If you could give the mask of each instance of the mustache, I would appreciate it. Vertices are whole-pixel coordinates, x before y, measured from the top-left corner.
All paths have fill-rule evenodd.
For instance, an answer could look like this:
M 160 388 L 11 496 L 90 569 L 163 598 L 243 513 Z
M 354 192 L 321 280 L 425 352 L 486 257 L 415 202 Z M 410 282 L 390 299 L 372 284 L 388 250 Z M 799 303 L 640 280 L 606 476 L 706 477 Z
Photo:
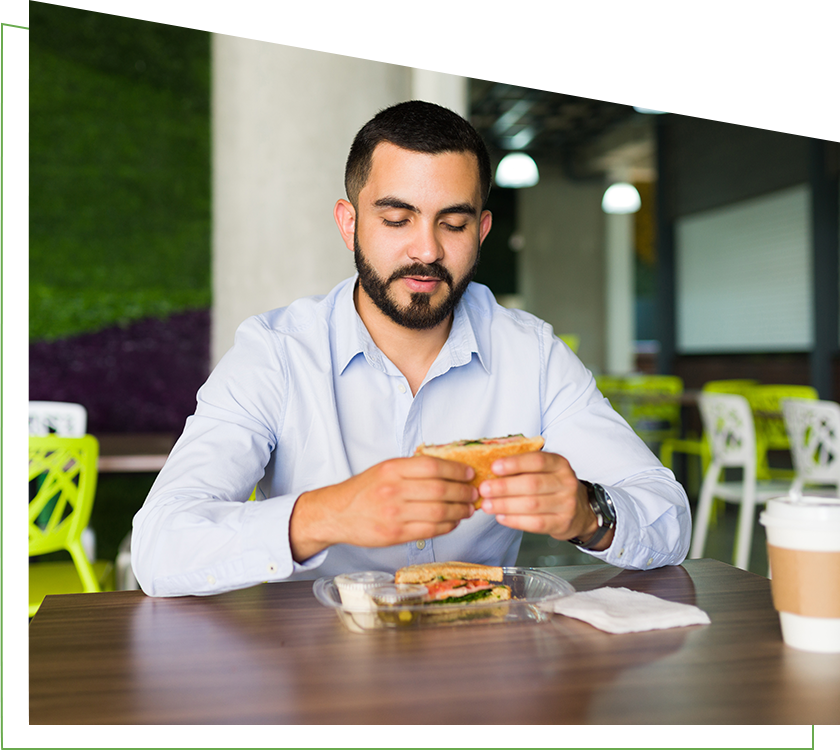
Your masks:
M 443 281 L 452 287 L 453 283 L 453 279 L 451 274 L 445 267 L 435 264 L 429 265 L 418 262 L 410 265 L 404 266 L 392 273 L 388 280 L 388 284 L 401 278 L 408 276 L 420 276 L 436 278 Z

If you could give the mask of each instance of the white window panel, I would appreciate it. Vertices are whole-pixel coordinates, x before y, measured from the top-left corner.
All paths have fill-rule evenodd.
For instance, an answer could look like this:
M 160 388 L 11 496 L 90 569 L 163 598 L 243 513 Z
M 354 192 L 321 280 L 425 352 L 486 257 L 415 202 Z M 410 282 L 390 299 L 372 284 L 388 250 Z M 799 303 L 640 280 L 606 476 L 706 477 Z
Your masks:
M 810 187 L 801 185 L 744 202 L 682 218 L 676 223 L 677 349 L 680 353 L 748 352 L 753 351 L 771 352 L 809 350 L 813 344 L 811 270 Z

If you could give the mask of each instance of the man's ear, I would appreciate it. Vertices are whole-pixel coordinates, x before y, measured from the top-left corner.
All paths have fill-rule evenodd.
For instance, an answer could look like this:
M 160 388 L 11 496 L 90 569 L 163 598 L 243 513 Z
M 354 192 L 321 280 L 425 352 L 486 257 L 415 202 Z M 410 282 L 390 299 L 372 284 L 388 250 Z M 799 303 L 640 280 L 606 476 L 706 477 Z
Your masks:
M 490 211 L 484 210 L 481 214 L 479 222 L 479 245 L 481 245 L 489 232 L 492 224 L 492 215 Z
M 339 199 L 336 203 L 334 209 L 334 217 L 339 230 L 347 248 L 352 251 L 354 250 L 354 241 L 356 225 L 356 212 L 352 204 L 348 201 L 344 199 Z

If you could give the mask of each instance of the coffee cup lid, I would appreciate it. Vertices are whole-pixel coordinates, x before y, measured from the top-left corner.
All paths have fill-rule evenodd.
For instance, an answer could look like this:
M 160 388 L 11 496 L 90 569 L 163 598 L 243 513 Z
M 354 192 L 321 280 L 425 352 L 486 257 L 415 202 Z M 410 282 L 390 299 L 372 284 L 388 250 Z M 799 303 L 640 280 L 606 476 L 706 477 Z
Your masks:
M 831 522 L 840 522 L 840 498 L 813 496 L 806 495 L 799 498 L 795 498 L 788 496 L 771 499 L 767 501 L 766 509 L 762 514 L 762 520 L 769 519 L 782 521 Z

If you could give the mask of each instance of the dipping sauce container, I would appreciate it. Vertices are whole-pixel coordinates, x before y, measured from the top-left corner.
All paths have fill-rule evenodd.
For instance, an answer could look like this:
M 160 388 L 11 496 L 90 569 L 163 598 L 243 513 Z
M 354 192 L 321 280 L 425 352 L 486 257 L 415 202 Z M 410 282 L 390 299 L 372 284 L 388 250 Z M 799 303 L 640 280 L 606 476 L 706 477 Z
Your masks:
M 377 621 L 374 604 L 368 594 L 371 590 L 386 583 L 392 582 L 395 577 L 391 574 L 383 571 L 364 571 L 337 575 L 334 579 L 334 583 L 338 590 L 344 610 L 360 628 L 366 629 L 376 627 Z
M 370 596 L 376 606 L 377 613 L 381 621 L 386 625 L 400 627 L 411 625 L 420 617 L 420 610 L 409 609 L 410 607 L 419 606 L 423 604 L 428 591 L 427 587 L 416 584 L 386 584 L 377 587 L 370 592 Z

